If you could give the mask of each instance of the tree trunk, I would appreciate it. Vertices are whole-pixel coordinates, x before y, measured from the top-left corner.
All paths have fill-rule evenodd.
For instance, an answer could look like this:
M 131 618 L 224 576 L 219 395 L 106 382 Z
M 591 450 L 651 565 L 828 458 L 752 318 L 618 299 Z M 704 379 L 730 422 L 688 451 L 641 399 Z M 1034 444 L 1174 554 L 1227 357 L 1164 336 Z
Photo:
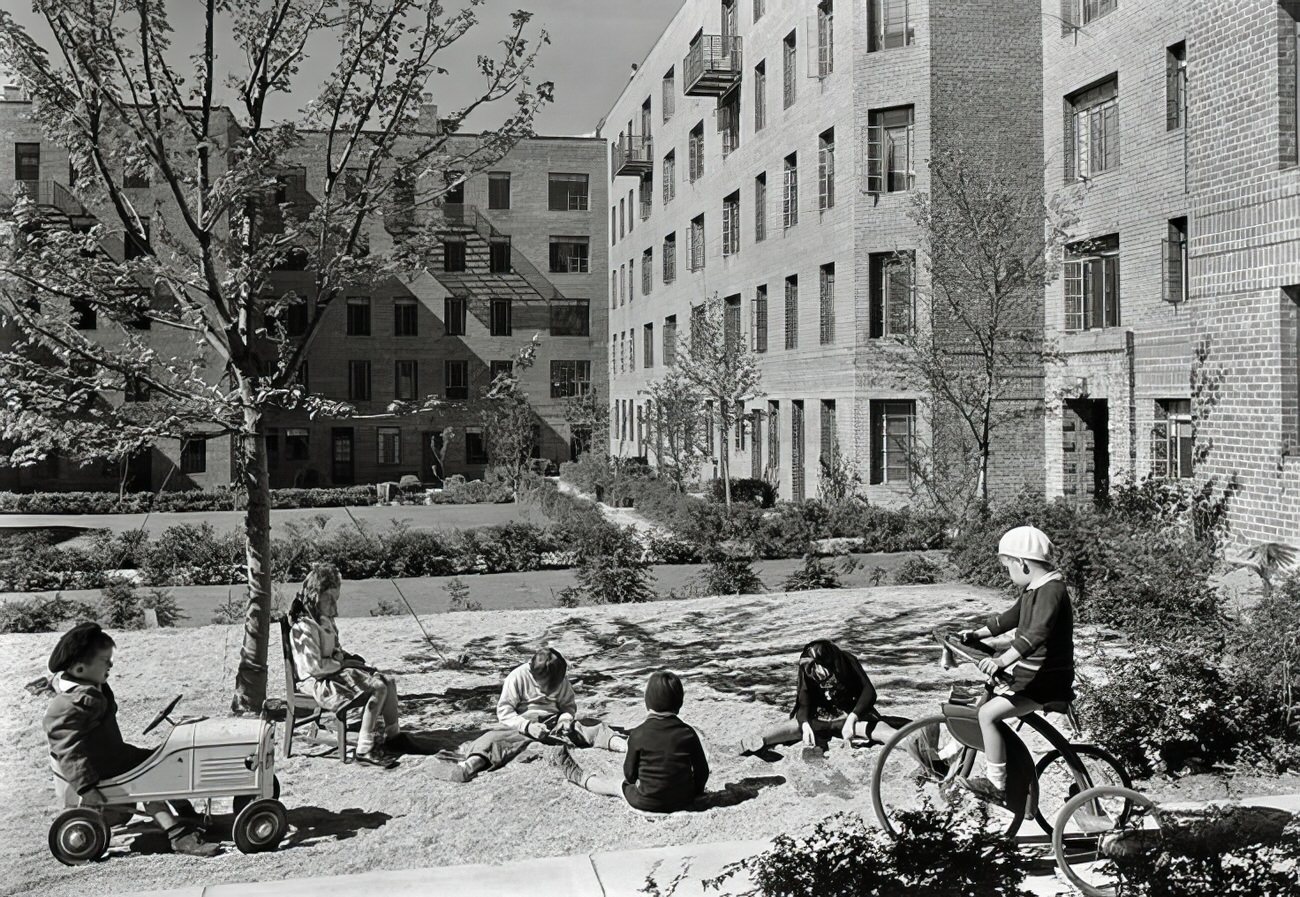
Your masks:
M 265 423 L 260 411 L 245 410 L 245 431 L 238 436 L 239 479 L 247 495 L 245 521 L 248 597 L 244 633 L 231 708 L 235 714 L 260 712 L 267 693 L 267 664 L 272 598 L 270 492 L 265 443 Z
M 731 510 L 731 497 L 729 455 L 729 432 L 727 426 L 720 426 L 719 430 L 720 436 L 720 444 L 719 448 L 720 458 L 720 469 L 724 484 L 724 505 L 729 518 Z

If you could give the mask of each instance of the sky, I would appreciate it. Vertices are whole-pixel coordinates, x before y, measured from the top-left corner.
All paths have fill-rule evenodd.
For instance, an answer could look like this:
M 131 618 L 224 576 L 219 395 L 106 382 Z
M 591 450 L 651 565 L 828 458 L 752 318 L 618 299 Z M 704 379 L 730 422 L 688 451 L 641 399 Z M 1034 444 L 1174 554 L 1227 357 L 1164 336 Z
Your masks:
M 685 0 L 488 0 L 479 10 L 479 24 L 440 59 L 450 74 L 432 79 L 429 87 L 442 111 L 447 112 L 472 99 L 481 82 L 474 62 L 479 54 L 498 55 L 500 40 L 508 34 L 510 12 L 523 7 L 535 15 L 528 28 L 533 35 L 541 27 L 549 32 L 551 43 L 541 49 L 533 79 L 555 83 L 555 100 L 536 117 L 536 132 L 547 135 L 581 135 L 593 132 L 628 80 L 632 65 L 640 62 Z M 177 46 L 183 46 L 186 35 L 201 34 L 201 6 L 192 0 L 171 0 L 168 6 Z M 321 46 L 306 61 L 297 83 L 319 85 L 321 78 L 337 64 L 337 56 L 330 57 L 331 46 Z M 43 21 L 24 3 L 13 14 L 44 46 L 51 47 Z M 492 126 L 514 107 L 508 100 L 496 111 L 483 109 L 465 123 L 468 131 Z M 218 56 L 219 68 L 223 56 L 237 73 L 243 54 L 228 52 Z M 309 97 L 301 96 L 277 111 L 287 115 Z M 456 10 L 456 0 L 444 0 L 446 8 Z

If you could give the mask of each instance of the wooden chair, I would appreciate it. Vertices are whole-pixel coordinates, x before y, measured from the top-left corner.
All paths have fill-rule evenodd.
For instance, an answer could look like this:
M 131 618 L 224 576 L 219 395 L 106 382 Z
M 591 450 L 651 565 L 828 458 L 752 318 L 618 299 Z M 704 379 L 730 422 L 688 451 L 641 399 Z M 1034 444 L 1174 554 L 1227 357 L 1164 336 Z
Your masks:
M 371 696 L 370 691 L 364 691 L 351 701 L 332 712 L 324 711 L 312 694 L 302 690 L 299 684 L 304 680 L 297 673 L 291 645 L 291 625 L 287 616 L 281 616 L 279 621 L 284 662 L 286 702 L 284 729 L 284 757 L 291 757 L 294 735 L 299 728 L 310 727 L 310 732 L 298 735 L 299 739 L 314 744 L 336 747 L 340 761 L 347 762 L 347 732 L 351 711 L 361 711 Z M 320 729 L 327 724 L 334 730 L 332 735 L 322 734 Z

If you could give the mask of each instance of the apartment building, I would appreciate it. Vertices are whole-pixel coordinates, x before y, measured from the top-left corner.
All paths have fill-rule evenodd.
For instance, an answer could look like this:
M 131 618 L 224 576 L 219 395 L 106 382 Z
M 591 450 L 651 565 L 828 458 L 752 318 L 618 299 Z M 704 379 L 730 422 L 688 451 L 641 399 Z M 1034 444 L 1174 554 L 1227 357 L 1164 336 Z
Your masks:
M 420 187 L 444 194 L 432 210 L 399 201 L 366 229 L 371 251 L 382 251 L 420 229 L 433 229 L 437 248 L 415 274 L 350 288 L 329 307 L 313 340 L 301 375 L 311 392 L 354 404 L 361 419 L 330 421 L 284 411 L 270 416 L 267 446 L 272 486 L 348 484 L 394 480 L 411 473 L 426 481 L 449 474 L 481 475 L 488 456 L 480 416 L 473 403 L 495 374 L 536 334 L 542 337 L 535 364 L 522 378 L 538 416 L 538 457 L 559 464 L 591 442 L 593 434 L 571 432 L 564 413 L 568 398 L 594 386 L 604 390 L 604 305 L 606 170 L 603 141 L 585 138 L 537 137 L 523 141 L 489 169 L 474 174 L 445 171 L 439 184 Z M 55 458 L 33 468 L 0 470 L 0 486 L 12 489 L 114 489 L 125 478 L 132 489 L 212 487 L 232 481 L 230 439 L 195 434 L 183 443 L 164 441 L 124 466 L 82 465 Z M 19 182 L 46 207 L 60 210 L 74 225 L 95 220 L 71 192 L 67 151 L 43 138 L 29 118 L 30 102 L 12 91 L 0 109 L 0 192 L 11 193 Z M 318 162 L 324 144 L 309 134 L 299 152 L 301 164 L 281 173 L 276 203 L 311 204 L 325 177 Z M 288 266 L 274 274 L 276 289 L 308 297 L 286 320 L 291 335 L 304 332 L 313 309 L 311 272 Z M 391 402 L 438 396 L 451 403 L 436 414 L 383 418 Z M 142 176 L 136 183 L 144 207 L 167 209 L 165 192 Z M 164 327 L 149 335 L 164 353 L 193 351 Z M 456 135 L 449 139 L 451 157 L 469 156 L 478 138 Z M 436 106 L 422 107 L 420 129 L 437 129 Z M 91 319 L 85 325 L 111 341 L 114 326 Z M 441 431 L 450 425 L 455 442 L 440 447 Z M 115 403 L 149 398 L 124 394 L 105 397 Z M 222 126 L 234 133 L 236 121 L 223 109 Z
M 947 147 L 1009 157 L 1024 170 L 1036 171 L 1043 157 L 1038 116 L 1040 52 L 1037 3 L 935 4 L 914 0 L 837 3 L 832 0 L 688 0 L 643 60 L 605 119 L 611 162 L 609 204 L 610 265 L 608 289 L 611 445 L 618 454 L 654 456 L 645 388 L 670 364 L 677 340 L 688 338 L 691 309 L 715 294 L 726 302 L 726 322 L 759 356 L 765 395 L 746 408 L 745 424 L 732 433 L 706 433 L 713 459 L 723 438 L 730 441 L 733 474 L 769 478 L 785 499 L 819 495 L 821 460 L 839 454 L 850 456 L 872 501 L 901 503 L 911 496 L 912 457 L 929 430 L 923 390 L 900 377 L 891 335 L 914 320 L 915 290 L 910 273 L 919 237 L 909 215 L 913 192 L 927 190 L 930 152 Z M 991 479 L 997 492 L 1042 484 L 1042 426 L 1036 420 L 1007 438 L 1016 450 L 997 453 Z M 1031 373 L 1024 401 L 1040 402 L 1041 384 Z

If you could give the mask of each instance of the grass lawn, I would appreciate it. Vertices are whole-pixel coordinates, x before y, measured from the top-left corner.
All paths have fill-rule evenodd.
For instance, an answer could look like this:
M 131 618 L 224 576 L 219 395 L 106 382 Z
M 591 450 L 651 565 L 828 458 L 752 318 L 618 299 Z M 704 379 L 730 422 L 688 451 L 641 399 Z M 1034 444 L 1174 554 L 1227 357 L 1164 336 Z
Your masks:
M 532 749 L 514 763 L 464 786 L 440 782 L 424 772 L 432 758 L 407 756 L 395 771 L 381 771 L 297 753 L 277 766 L 292 829 L 277 852 L 246 857 L 233 849 L 207 862 L 160 853 L 157 833 L 142 834 L 130 847 L 118 841 L 106 861 L 74 870 L 60 865 L 47 853 L 46 832 L 56 813 L 41 722 L 46 702 L 21 688 L 42 672 L 54 635 L 0 635 L 0 663 L 6 688 L 0 735 L 9 747 L 0 763 L 8 798 L 0 809 L 0 880 L 12 894 L 68 897 L 231 881 L 261 881 L 323 874 L 515 859 L 639 847 L 771 836 L 843 810 L 870 815 L 868 784 L 875 749 L 832 749 L 825 764 L 804 765 L 789 751 L 767 758 L 734 756 L 738 735 L 784 718 L 792 701 L 795 656 L 813 637 L 830 637 L 861 655 L 880 693 L 883 711 L 911 715 L 933 709 L 957 674 L 941 671 L 927 631 L 936 624 L 976 618 L 1004 601 L 991 591 L 955 584 L 694 600 L 613 607 L 449 614 L 432 621 L 430 630 L 452 653 L 469 655 L 466 669 L 445 671 L 407 618 L 349 619 L 341 624 L 341 644 L 397 675 L 405 725 L 438 744 L 454 747 L 493 723 L 492 710 L 503 676 L 535 647 L 549 642 L 566 654 L 582 712 L 628 728 L 643 719 L 642 685 L 652 669 L 669 667 L 684 676 L 687 698 L 682 717 L 699 729 L 713 764 L 709 809 L 652 819 L 565 783 Z M 139 730 L 172 695 L 183 691 L 182 713 L 222 716 L 228 701 L 240 634 L 236 626 L 120 633 L 112 678 L 127 739 L 156 745 L 161 733 L 140 737 Z M 620 756 L 581 750 L 576 757 L 595 772 L 615 773 Z M 277 645 L 271 650 L 271 696 L 279 695 L 282 676 Z M 1273 780 L 1236 786 L 1273 794 L 1286 790 Z M 218 827 L 229 825 L 228 805 L 216 805 Z

